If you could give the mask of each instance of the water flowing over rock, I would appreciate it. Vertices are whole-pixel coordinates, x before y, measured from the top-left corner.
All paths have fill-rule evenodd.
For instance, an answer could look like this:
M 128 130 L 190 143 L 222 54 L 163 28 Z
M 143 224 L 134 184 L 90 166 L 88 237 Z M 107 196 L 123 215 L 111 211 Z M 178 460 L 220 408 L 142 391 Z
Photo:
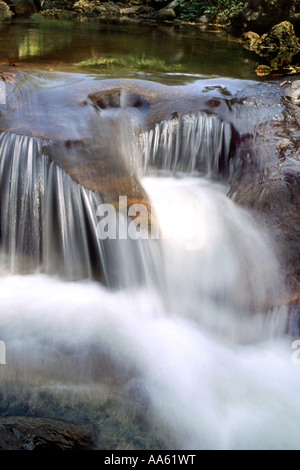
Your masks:
M 0 123 L 0 230 L 3 261 L 0 279 L 0 324 L 2 337 L 7 343 L 7 361 L 0 385 L 0 411 L 3 417 L 4 434 L 13 439 L 10 446 L 31 448 L 52 445 L 52 430 L 59 437 L 53 446 L 91 445 L 99 449 L 176 449 L 278 446 L 283 418 L 290 412 L 288 433 L 284 435 L 286 447 L 299 447 L 294 411 L 300 416 L 300 403 L 296 392 L 292 408 L 288 399 L 300 387 L 286 340 L 289 301 L 299 295 L 298 277 L 299 176 L 295 162 L 299 145 L 297 119 L 292 113 L 294 94 L 274 84 L 237 81 L 229 87 L 226 80 L 202 78 L 190 85 L 172 87 L 143 80 L 114 80 L 40 73 L 32 76 L 24 75 L 9 95 Z M 133 204 L 152 210 L 156 217 L 158 231 L 132 225 L 140 216 L 129 211 Z M 113 237 L 100 238 L 98 222 L 107 216 L 97 210 L 104 205 L 105 211 L 117 216 Z M 257 445 L 257 410 L 263 410 L 269 433 L 263 428 Z M 237 401 L 238 426 L 229 418 Z M 74 428 L 68 423 L 87 424 L 87 428 Z
M 268 229 L 276 241 L 278 258 L 280 262 L 291 305 L 299 298 L 300 291 L 298 230 L 300 222 L 299 217 L 299 137 L 299 111 L 297 102 L 298 90 L 297 79 L 282 95 L 279 115 L 268 116 L 265 121 L 258 126 L 254 135 L 250 136 L 238 145 L 234 160 L 236 164 L 230 180 L 230 187 L 228 195 L 239 204 L 251 209 Z
M 225 174 L 229 172 L 229 156 L 231 143 L 232 131 L 230 124 L 221 121 L 216 117 L 199 113 L 198 115 L 188 115 L 168 121 L 164 121 L 155 125 L 154 129 L 140 135 L 140 142 L 142 153 L 142 166 L 148 170 L 152 167 L 159 168 L 165 171 L 176 173 L 177 172 L 191 173 L 198 172 L 216 176 L 221 174 Z
M 40 267 L 41 271 L 54 274 L 58 272 L 70 279 L 81 278 L 90 278 L 94 276 L 107 281 L 107 274 L 104 267 L 103 248 L 96 234 L 96 222 L 94 214 L 101 202 L 99 194 L 86 189 L 82 186 L 75 183 L 70 177 L 43 154 L 43 148 L 48 142 L 38 138 L 18 135 L 10 133 L 3 133 L 0 137 L 1 223 L 1 246 L 7 258 L 8 267 L 11 272 L 31 272 Z

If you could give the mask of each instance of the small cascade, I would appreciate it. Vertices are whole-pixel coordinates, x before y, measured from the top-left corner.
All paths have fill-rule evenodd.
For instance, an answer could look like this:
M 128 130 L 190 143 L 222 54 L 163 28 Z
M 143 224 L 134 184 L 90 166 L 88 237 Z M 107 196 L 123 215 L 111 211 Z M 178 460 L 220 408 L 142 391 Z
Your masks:
M 108 278 L 102 243 L 96 236 L 96 222 L 95 213 L 101 201 L 99 193 L 88 190 L 76 183 L 47 157 L 43 153 L 44 140 L 36 137 L 23 136 L 5 132 L 0 137 L 0 190 L 1 212 L 0 218 L 1 232 L 1 248 L 4 254 L 7 270 L 12 273 L 29 272 L 37 269 L 48 274 L 62 274 L 66 279 L 99 278 L 107 282 Z
M 150 240 L 133 240 L 128 235 L 129 222 L 126 212 L 115 213 L 116 234 L 113 238 L 99 236 L 98 224 L 99 222 L 98 209 L 103 203 L 99 193 L 86 188 L 76 182 L 43 152 L 49 144 L 48 140 L 6 132 L 0 135 L 0 199 L 1 203 L 0 224 L 0 233 L 1 247 L 6 269 L 10 273 L 19 273 L 40 272 L 50 274 L 57 274 L 68 280 L 85 279 L 95 279 L 110 287 L 127 287 L 145 282 L 158 285 L 160 277 L 154 262 L 159 257 L 153 253 L 160 249 L 156 243 L 150 243 Z M 121 230 L 126 236 L 119 236 Z
M 174 173 L 181 172 L 191 174 L 197 172 L 210 175 L 216 175 L 228 171 L 230 148 L 232 133 L 231 125 L 215 116 L 202 113 L 196 114 L 189 114 L 177 117 L 171 120 L 164 121 L 155 125 L 155 128 L 141 134 L 139 140 L 142 156 L 142 165 L 144 174 L 149 173 L 150 169 L 157 168 L 165 171 Z
M 179 116 L 156 125 L 154 129 L 137 135 L 144 107 L 134 96 L 116 92 L 106 107 L 106 94 L 99 109 L 85 106 L 71 132 L 69 143 L 57 133 L 46 139 L 7 132 L 0 133 L 0 250 L 2 255 L 0 273 L 0 338 L 7 346 L 7 365 L 3 366 L 0 387 L 0 415 L 46 416 L 92 424 L 99 433 L 99 448 L 103 448 L 114 437 L 118 447 L 129 448 L 128 435 L 141 446 L 139 436 L 148 433 L 160 439 L 164 449 L 192 449 L 299 448 L 298 423 L 300 418 L 299 377 L 291 358 L 293 351 L 285 334 L 287 308 L 282 303 L 284 286 L 272 239 L 248 212 L 227 197 L 228 186 L 224 181 L 212 181 L 217 175 L 228 176 L 234 168 L 232 154 L 234 130 L 228 122 L 204 113 Z M 148 214 L 142 219 L 141 212 L 150 208 L 154 223 L 150 234 Z M 62 119 L 66 127 L 75 108 L 71 106 Z M 84 174 L 79 184 L 75 178 L 77 170 Z M 129 204 L 120 205 L 120 198 L 128 197 Z M 247 148 L 248 135 L 241 143 Z M 137 221 L 147 220 L 146 228 Z M 127 191 L 136 184 L 138 191 Z M 235 167 L 245 162 L 240 158 Z M 52 109 L 54 118 L 60 114 Z M 80 134 L 82 118 L 84 133 Z

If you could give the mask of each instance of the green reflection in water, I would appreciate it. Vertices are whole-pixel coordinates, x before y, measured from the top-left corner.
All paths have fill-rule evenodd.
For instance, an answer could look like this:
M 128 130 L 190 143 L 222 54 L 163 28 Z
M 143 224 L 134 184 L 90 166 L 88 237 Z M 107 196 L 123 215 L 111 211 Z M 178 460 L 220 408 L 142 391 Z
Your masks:
M 109 67 L 111 71 L 115 67 L 117 68 L 122 67 L 127 68 L 127 71 L 148 70 L 154 70 L 168 72 L 184 72 L 186 68 L 184 64 L 178 63 L 171 63 L 158 57 L 150 57 L 145 55 L 138 57 L 132 55 L 128 55 L 124 57 L 105 57 L 91 58 L 80 62 L 74 65 L 81 67 L 96 67 L 101 69 Z
M 38 56 L 38 57 L 55 50 L 66 46 L 70 44 L 72 40 L 71 36 L 66 35 L 56 34 L 43 34 L 39 31 L 28 31 L 23 39 L 20 43 L 18 49 L 18 53 L 19 59 L 24 59 L 29 58 L 34 56 Z
M 18 66 L 36 69 L 85 73 L 101 73 L 126 77 L 128 73 L 145 73 L 154 75 L 159 73 L 176 74 L 185 74 L 201 76 L 224 76 L 234 78 L 256 78 L 255 71 L 257 64 L 249 53 L 242 48 L 236 39 L 225 33 L 205 32 L 192 28 L 178 30 L 174 27 L 146 27 L 131 25 L 110 25 L 49 20 L 37 16 L 26 20 L 14 19 L 0 23 L 0 40 L 1 44 L 0 61 L 16 62 Z

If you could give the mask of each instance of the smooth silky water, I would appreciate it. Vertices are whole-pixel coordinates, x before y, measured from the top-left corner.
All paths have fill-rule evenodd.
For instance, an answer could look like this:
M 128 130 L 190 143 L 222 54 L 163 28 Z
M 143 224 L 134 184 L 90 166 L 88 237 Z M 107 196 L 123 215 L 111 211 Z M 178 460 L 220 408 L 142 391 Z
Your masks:
M 81 101 L 108 76 L 139 77 L 201 90 L 209 86 L 224 86 L 225 92 L 246 94 L 248 88 L 268 90 L 269 85 L 240 80 L 254 78 L 245 56 L 236 68 L 226 63 L 232 59 L 230 52 L 221 64 L 217 51 L 222 55 L 228 40 L 198 32 L 194 39 L 194 55 L 190 51 L 190 35 L 162 30 L 133 32 L 131 28 L 106 27 L 69 23 L 65 29 L 59 24 L 55 37 L 50 22 L 2 23 L 2 34 L 16 35 L 16 41 L 8 59 L 22 62 L 24 80 L 7 86 L 7 102 L 1 109 L 7 130 L 0 135 L 1 253 L 0 304 L 0 339 L 6 343 L 6 365 L 0 365 L 1 415 L 45 416 L 93 424 L 97 431 L 96 448 L 247 449 L 299 449 L 298 422 L 300 417 L 299 372 L 292 360 L 291 339 L 285 335 L 287 308 L 276 300 L 283 284 L 273 242 L 249 212 L 239 207 L 227 197 L 227 179 L 216 180 L 221 152 L 229 175 L 233 170 L 228 159 L 232 127 L 224 121 L 201 113 L 163 122 L 137 135 L 135 130 L 143 120 L 139 110 L 125 108 L 98 111 L 90 103 L 79 108 L 74 106 L 74 98 Z M 45 150 L 52 138 L 95 138 L 99 135 L 113 142 L 128 171 L 136 177 L 147 193 L 159 231 L 158 237 L 144 230 L 142 239 L 103 240 L 99 239 L 97 209 L 103 202 L 98 193 L 77 183 L 49 157 Z M 175 51 L 173 57 L 166 51 L 164 63 L 154 37 L 168 34 L 167 46 Z M 99 58 L 99 40 L 103 36 L 107 42 L 105 54 L 114 58 L 106 71 Z M 202 40 L 211 41 L 213 59 L 197 49 Z M 146 49 L 156 58 L 149 69 L 145 59 Z M 90 65 L 91 43 L 96 50 L 97 65 Z M 131 63 L 123 52 L 127 48 L 133 56 Z M 121 58 L 131 65 L 126 73 Z M 129 224 L 122 213 L 118 223 Z M 81 45 L 75 58 L 77 41 Z

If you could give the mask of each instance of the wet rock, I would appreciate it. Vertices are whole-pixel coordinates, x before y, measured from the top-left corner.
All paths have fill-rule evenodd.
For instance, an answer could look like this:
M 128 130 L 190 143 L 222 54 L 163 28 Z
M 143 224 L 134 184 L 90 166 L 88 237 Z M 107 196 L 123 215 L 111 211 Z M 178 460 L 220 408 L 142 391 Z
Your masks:
M 255 52 L 260 56 L 266 58 L 273 70 L 279 69 L 291 64 L 293 58 L 300 50 L 300 44 L 298 38 L 296 37 L 293 25 L 289 21 L 284 21 L 274 26 L 266 33 L 260 36 L 253 32 L 248 32 L 242 35 L 241 39 L 244 47 Z
M 0 450 L 89 450 L 93 449 L 93 443 L 94 437 L 92 428 L 88 426 L 78 425 L 64 421 L 59 421 L 52 419 L 13 416 L 11 417 L 0 417 Z
M 256 74 L 259 76 L 263 76 L 268 75 L 272 72 L 272 68 L 268 66 L 264 65 L 259 65 L 256 69 Z
M 0 3 L 0 17 L 5 18 L 5 17 L 9 17 L 13 16 L 13 12 L 11 11 L 9 7 L 5 2 L 1 0 Z
M 115 89 L 103 90 L 104 91 L 93 95 L 91 97 L 94 103 L 102 109 L 113 108 L 140 108 L 149 109 L 150 105 L 145 96 L 143 96 L 139 93 L 135 93 L 131 91 L 127 91 L 121 88 L 113 88 Z
M 88 99 L 101 108 L 108 105 L 112 107 L 124 106 L 138 108 L 143 115 L 143 130 L 149 130 L 153 128 L 155 124 L 177 116 L 189 113 L 197 113 L 201 111 L 211 114 L 217 109 L 216 114 L 223 120 L 231 122 L 232 116 L 228 102 L 233 98 L 231 94 L 226 92 L 222 87 L 206 87 L 200 95 L 189 91 L 189 89 L 181 86 L 174 86 L 170 87 L 157 83 L 147 81 L 114 79 L 115 80 L 103 80 L 99 91 L 91 93 Z M 120 100 L 120 94 L 124 95 Z
M 285 91 L 285 99 L 291 102 L 292 104 L 297 106 L 300 107 L 300 80 L 295 80 Z
M 234 192 L 233 198 L 235 202 L 252 210 L 269 231 L 277 246 L 277 255 L 280 263 L 285 283 L 288 290 L 288 297 L 284 301 L 290 301 L 300 296 L 300 248 L 299 243 L 300 221 L 300 173 L 299 168 L 289 165 L 284 165 L 270 173 L 267 171 L 259 171 L 242 177 L 237 187 L 231 186 L 231 191 Z
M 165 8 L 158 11 L 156 17 L 158 21 L 173 21 L 176 17 L 176 15 L 173 9 L 169 8 Z
M 227 195 L 236 202 L 250 210 L 270 233 L 270 238 L 275 241 L 277 252 L 284 284 L 287 290 L 279 295 L 283 303 L 290 303 L 300 299 L 300 247 L 299 243 L 300 223 L 300 120 L 295 110 L 299 105 L 293 105 L 292 99 L 298 100 L 299 85 L 296 80 L 294 87 L 288 87 L 280 102 L 280 112 L 258 125 L 253 134 L 238 136 L 235 155 L 233 157 L 234 166 L 229 183 L 230 189 Z
M 285 101 L 290 117 L 293 117 L 295 122 L 291 125 L 295 127 L 300 126 L 300 80 L 295 80 L 286 88 L 284 96 Z M 299 139 L 297 139 L 297 143 L 293 143 L 293 149 L 297 155 L 300 150 L 297 145 Z
M 252 31 L 248 31 L 248 32 L 243 33 L 241 37 L 241 40 L 245 48 L 253 51 L 260 37 L 258 34 Z

